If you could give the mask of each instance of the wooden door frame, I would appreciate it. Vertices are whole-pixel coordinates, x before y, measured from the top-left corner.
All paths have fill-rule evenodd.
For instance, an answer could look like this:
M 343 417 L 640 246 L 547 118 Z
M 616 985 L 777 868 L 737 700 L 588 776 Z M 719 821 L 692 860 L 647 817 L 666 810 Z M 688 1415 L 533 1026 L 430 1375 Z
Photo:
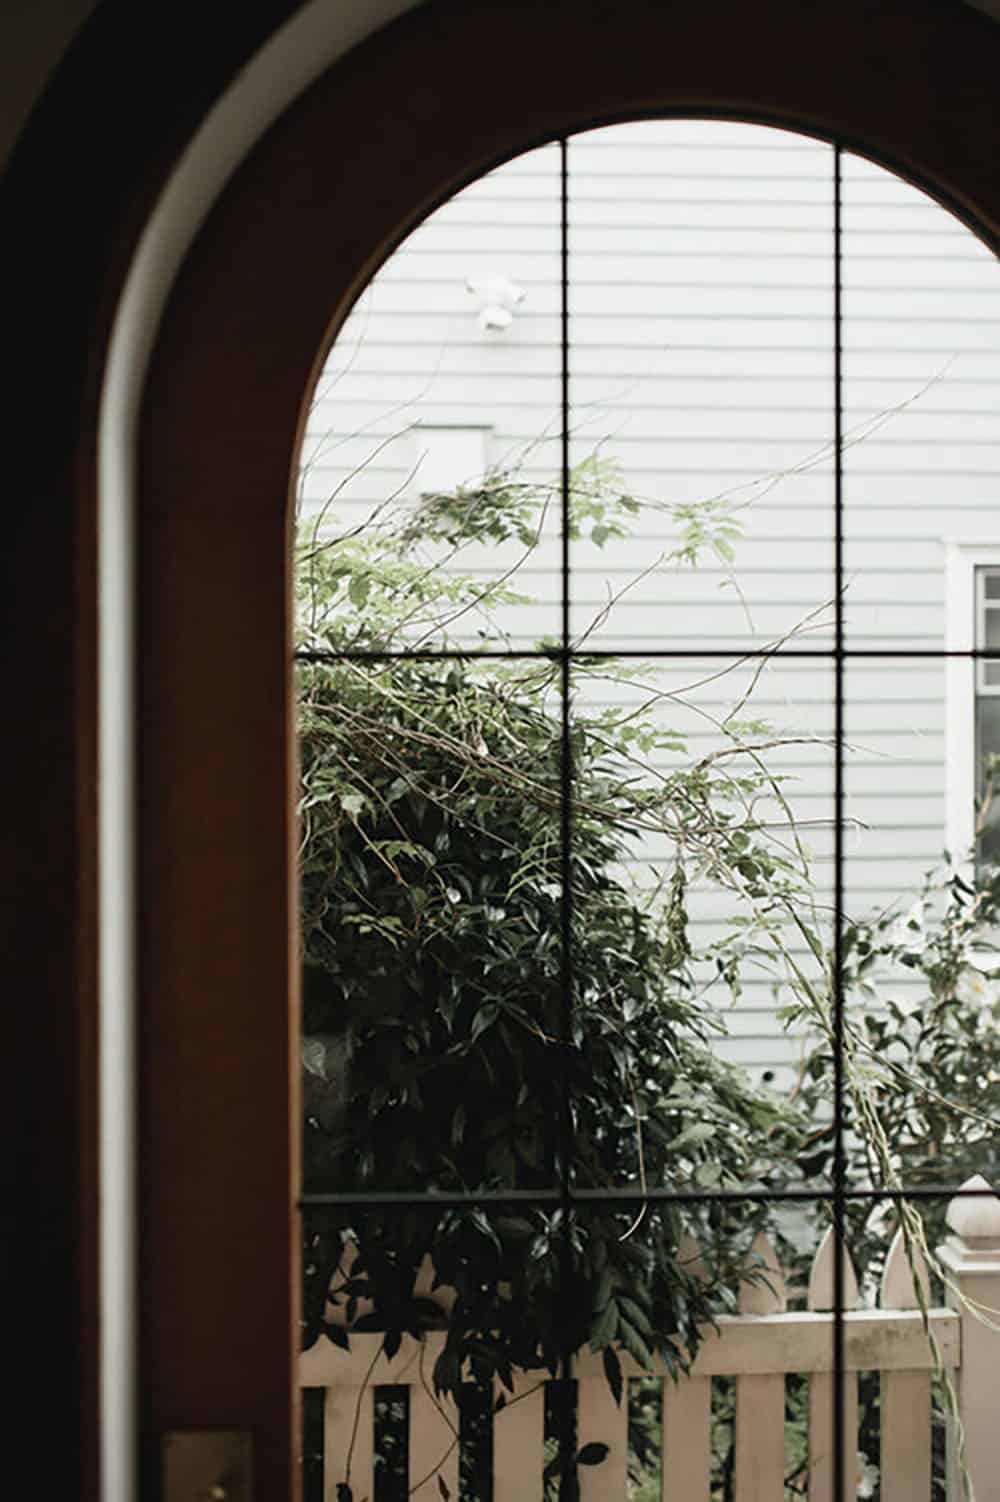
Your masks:
M 45 81 L 11 148 L 0 187 L 4 216 L 4 341 L 9 384 L 5 394 L 4 538 L 0 554 L 0 658 L 6 715 L 0 743 L 7 884 L 2 910 L 5 997 L 2 1059 L 5 1163 L 3 1261 L 18 1302 L 8 1425 L 12 1433 L 32 1433 L 41 1412 L 47 1441 L 42 1458 L 24 1461 L 52 1494 L 96 1500 L 101 1491 L 101 1374 L 100 1141 L 98 643 L 98 434 L 107 356 L 119 298 L 157 198 L 212 104 L 230 90 L 243 67 L 306 0 L 246 0 L 213 33 L 195 0 L 99 0 Z M 14 19 L 2 29 L 14 59 L 31 34 Z
M 833 135 L 929 189 L 995 248 L 1000 240 L 1000 127 L 994 106 L 1000 27 L 946 0 L 852 0 L 806 6 L 801 0 L 719 0 L 709 7 L 655 0 L 433 1 L 350 54 L 285 113 L 236 174 L 191 251 L 167 310 L 145 390 L 140 488 L 141 625 L 143 1257 L 143 1494 L 155 1498 L 161 1430 L 218 1423 L 256 1429 L 259 1497 L 286 1497 L 292 1455 L 294 1287 L 294 1021 L 283 1001 L 295 984 L 287 625 L 287 498 L 304 396 L 352 299 L 409 227 L 452 190 L 495 162 L 563 131 L 649 112 L 719 113 Z M 63 1489 L 94 1496 L 96 1292 L 95 711 L 96 428 L 103 357 L 118 290 L 154 196 L 197 121 L 245 59 L 298 5 L 260 0 L 234 19 L 226 48 L 192 50 L 198 7 L 175 4 L 157 89 L 133 65 L 148 49 L 149 9 L 103 4 L 14 162 L 8 200 L 28 223 L 34 172 L 67 185 L 76 237 L 61 241 L 67 203 L 46 203 L 44 255 L 26 234 L 17 287 L 26 309 L 20 348 L 32 351 L 30 288 L 50 316 L 47 356 L 55 347 L 60 423 L 54 454 L 42 354 L 26 357 L 26 388 L 47 416 L 45 484 L 25 466 L 31 499 L 6 560 L 17 573 L 8 628 L 23 645 L 11 689 L 21 733 L 5 746 L 13 841 L 23 844 L 17 899 L 24 1007 L 13 1046 L 13 1110 L 32 1172 L 26 1244 L 46 1251 L 36 1283 L 38 1352 L 69 1351 L 52 1412 L 81 1439 L 61 1452 L 84 1484 Z M 128 81 L 118 119 L 94 115 L 97 88 Z M 83 227 L 89 259 L 67 271 Z M 47 798 L 27 797 L 41 770 Z M 39 1111 L 37 1074 L 51 1082 Z

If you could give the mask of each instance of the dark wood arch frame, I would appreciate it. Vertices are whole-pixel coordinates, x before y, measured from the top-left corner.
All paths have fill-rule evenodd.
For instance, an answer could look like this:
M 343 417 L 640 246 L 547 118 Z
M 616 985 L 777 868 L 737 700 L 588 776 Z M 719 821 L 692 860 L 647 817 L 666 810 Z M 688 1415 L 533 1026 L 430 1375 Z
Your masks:
M 142 911 L 143 1429 L 152 1465 L 163 1429 L 192 1426 L 254 1428 L 257 1445 L 257 1499 L 285 1497 L 291 1468 L 294 1304 L 294 1008 L 295 972 L 288 570 L 289 490 L 305 398 L 335 330 L 381 260 L 437 201 L 496 162 L 569 129 L 650 113 L 714 114 L 763 121 L 841 140 L 930 189 L 994 246 L 1000 243 L 1000 121 L 996 107 L 1000 30 L 953 5 L 909 0 L 808 5 L 799 0 L 721 0 L 697 7 L 650 0 L 558 0 L 545 6 L 441 0 L 405 17 L 344 60 L 286 112 L 229 183 L 186 261 L 163 321 L 144 397 L 140 467 Z

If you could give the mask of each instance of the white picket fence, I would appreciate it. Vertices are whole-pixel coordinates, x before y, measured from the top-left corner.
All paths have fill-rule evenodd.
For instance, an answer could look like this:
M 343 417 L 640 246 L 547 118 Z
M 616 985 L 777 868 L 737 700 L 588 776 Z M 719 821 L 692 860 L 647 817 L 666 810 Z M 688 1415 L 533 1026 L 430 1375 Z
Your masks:
M 833 1315 L 834 1245 L 828 1232 L 814 1258 L 803 1311 L 788 1311 L 785 1281 L 769 1242 L 760 1237 L 753 1250 L 767 1268 L 766 1280 L 740 1284 L 738 1314 L 719 1318 L 719 1332 L 707 1331 L 689 1375 L 676 1382 L 661 1368 L 646 1373 L 621 1351 L 626 1377 L 656 1377 L 662 1382 L 662 1502 L 710 1502 L 711 1378 L 734 1377 L 736 1396 L 734 1492 L 738 1502 L 781 1502 L 785 1494 L 785 1376 L 796 1372 L 808 1378 L 808 1502 L 835 1502 L 833 1443 Z M 406 1336 L 392 1360 L 386 1358 L 379 1333 L 351 1334 L 349 1352 L 322 1337 L 299 1358 L 301 1387 L 324 1389 L 324 1502 L 338 1502 L 338 1483 L 349 1482 L 354 1502 L 374 1502 L 375 1388 L 384 1383 L 408 1388 L 410 1494 L 422 1499 L 459 1498 L 459 1414 L 454 1402 L 434 1397 L 431 1373 L 445 1335 L 432 1331 L 422 1342 Z M 858 1465 L 858 1373 L 879 1372 L 881 1428 L 881 1502 L 926 1502 L 931 1492 L 931 1384 L 934 1359 L 900 1233 L 888 1254 L 877 1308 L 859 1309 L 857 1283 L 848 1257 L 844 1261 L 844 1502 L 866 1495 Z M 945 1307 L 931 1309 L 929 1323 L 942 1364 L 955 1382 L 964 1437 L 965 1464 L 977 1502 L 996 1502 L 1000 1488 L 1000 1198 L 954 1199 L 947 1219 L 953 1234 L 940 1251 L 952 1286 Z M 518 1373 L 515 1389 L 493 1420 L 493 1502 L 541 1502 L 544 1447 L 545 1373 Z M 628 1495 L 628 1406 L 614 1403 L 599 1356 L 585 1351 L 575 1362 L 578 1442 L 600 1441 L 608 1448 L 602 1463 L 579 1469 L 581 1502 L 624 1502 Z M 964 1495 L 958 1459 L 959 1430 L 953 1423 L 948 1432 L 949 1502 L 960 1502 Z M 977 1319 L 961 1299 L 997 1314 Z M 430 1269 L 423 1269 L 423 1293 L 430 1291 Z M 963 1187 L 989 1188 L 978 1176 Z

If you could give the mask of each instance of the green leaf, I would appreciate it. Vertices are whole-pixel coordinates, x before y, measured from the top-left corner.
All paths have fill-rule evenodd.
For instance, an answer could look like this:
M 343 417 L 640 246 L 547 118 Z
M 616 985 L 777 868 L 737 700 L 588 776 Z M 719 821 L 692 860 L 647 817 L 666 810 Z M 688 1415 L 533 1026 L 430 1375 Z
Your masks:
M 497 1229 L 502 1235 L 514 1238 L 524 1238 L 532 1235 L 535 1229 L 531 1222 L 522 1217 L 512 1216 L 498 1216 L 496 1220 Z
M 502 1246 L 496 1231 L 483 1211 L 478 1209 L 472 1209 L 469 1217 L 472 1223 L 482 1236 L 488 1239 L 498 1254 L 502 1252 Z
M 595 1296 L 594 1303 L 596 1310 L 604 1309 L 611 1299 L 612 1292 L 618 1279 L 617 1271 L 611 1265 L 604 1265 Z
M 621 1365 L 617 1353 L 612 1346 L 608 1345 L 603 1348 L 602 1359 L 604 1371 L 617 1406 L 621 1406 L 623 1394 L 623 1379 Z
M 717 1135 L 717 1128 L 710 1122 L 696 1122 L 685 1128 L 673 1139 L 672 1146 L 675 1151 L 684 1148 L 700 1145 L 708 1141 Z
M 589 1341 L 590 1349 L 595 1352 L 607 1346 L 614 1337 L 618 1329 L 619 1321 L 619 1312 L 616 1303 L 612 1301 L 599 1311 L 593 1320 L 591 1327 Z
M 474 1018 L 470 1030 L 470 1040 L 474 1041 L 495 1022 L 500 1010 L 499 1005 L 495 1003 L 488 1003 L 479 1009 Z
M 640 1367 L 647 1371 L 653 1368 L 653 1356 L 641 1334 L 624 1318 L 619 1321 L 619 1329 L 621 1342 Z
M 643 1335 L 651 1336 L 653 1332 L 647 1313 L 632 1299 L 624 1295 L 620 1295 L 618 1300 L 620 1308 L 628 1317 L 630 1321 Z
M 351 603 L 360 609 L 364 607 L 368 599 L 371 585 L 371 576 L 367 573 L 356 573 L 351 577 L 348 592 Z

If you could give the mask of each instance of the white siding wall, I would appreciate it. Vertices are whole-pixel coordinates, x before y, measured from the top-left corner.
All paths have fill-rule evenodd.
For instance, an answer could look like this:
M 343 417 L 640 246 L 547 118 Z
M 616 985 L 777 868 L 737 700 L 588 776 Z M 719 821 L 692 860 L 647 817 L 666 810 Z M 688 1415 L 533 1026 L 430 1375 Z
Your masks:
M 833 152 L 827 145 L 776 130 L 718 122 L 666 121 L 619 126 L 578 136 L 570 144 L 571 402 L 574 461 L 596 450 L 620 462 L 629 491 L 644 504 L 628 541 L 574 547 L 573 626 L 594 647 L 691 654 L 664 666 L 663 686 L 679 688 L 716 673 L 723 664 L 699 652 L 745 652 L 800 628 L 791 645 L 830 646 L 833 596 Z M 843 158 L 846 606 L 848 645 L 878 652 L 944 647 L 944 551 L 947 538 L 1000 541 L 1000 267 L 967 230 L 918 190 L 855 156 Z M 353 526 L 389 494 L 413 498 L 422 486 L 419 459 L 438 427 L 478 429 L 457 442 L 490 464 L 519 462 L 523 479 L 551 485 L 558 472 L 560 379 L 559 151 L 555 145 L 527 154 L 473 184 L 432 215 L 388 262 L 349 317 L 321 379 L 304 449 L 303 510 L 308 515 L 333 497 L 330 515 Z M 945 675 L 941 661 L 873 657 L 850 661 L 847 672 L 848 909 L 862 913 L 911 891 L 945 846 Z M 833 673 L 829 660 L 774 661 L 761 678 L 748 711 L 814 743 L 787 747 L 777 755 L 823 883 L 830 883 Z M 708 554 L 695 570 L 653 565 L 672 544 L 667 505 L 729 495 L 744 532 L 730 569 Z M 754 986 L 729 1016 L 728 1055 L 787 1079 L 802 1045 L 780 1032 L 769 987 Z M 528 647 L 559 630 L 555 505 L 547 539 L 518 578 L 538 603 L 506 614 L 510 645 Z M 726 715 L 748 674 L 737 668 L 691 694 L 696 707 L 665 716 L 688 732 L 692 759 L 719 743 L 710 718 Z M 519 285 L 526 294 L 506 332 L 484 332 L 465 280 L 496 273 Z M 726 914 L 718 895 L 699 906 L 700 933 L 708 935 Z M 452 636 L 474 645 L 479 623 L 470 618 Z M 656 867 L 669 853 L 651 844 L 642 865 Z M 605 621 L 605 603 L 629 586 Z

